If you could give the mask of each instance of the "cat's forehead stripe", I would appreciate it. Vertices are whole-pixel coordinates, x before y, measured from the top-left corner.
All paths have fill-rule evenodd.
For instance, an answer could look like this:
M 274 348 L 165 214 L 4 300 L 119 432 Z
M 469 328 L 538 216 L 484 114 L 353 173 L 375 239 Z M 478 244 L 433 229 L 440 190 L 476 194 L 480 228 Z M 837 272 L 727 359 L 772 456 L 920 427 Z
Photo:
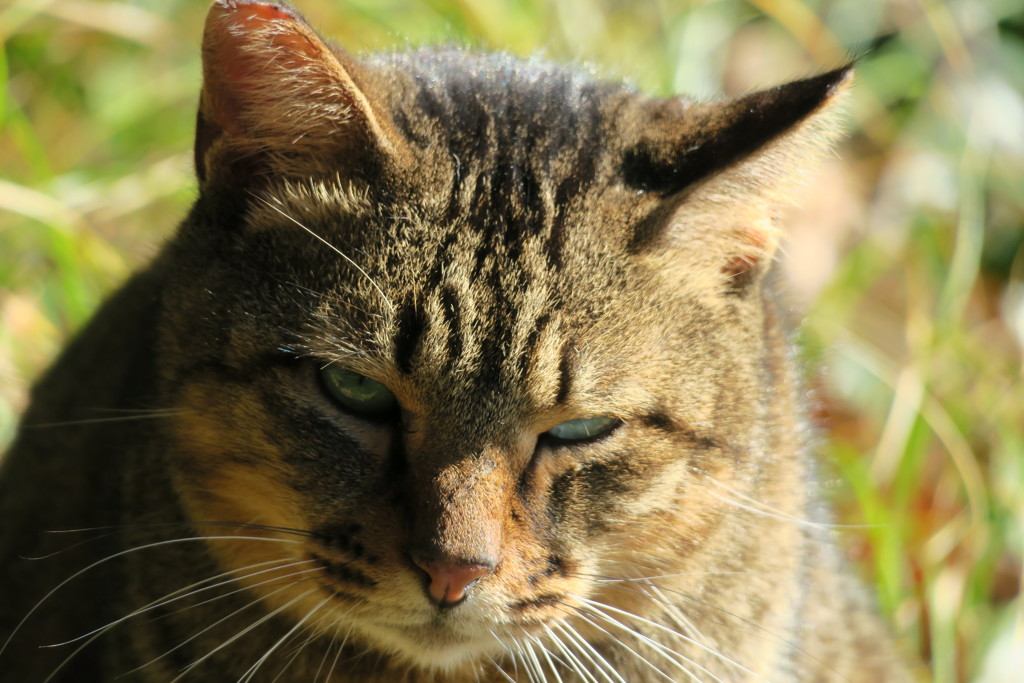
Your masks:
M 526 67 L 511 60 L 452 51 L 444 54 L 429 53 L 391 57 L 403 71 L 411 72 L 412 81 L 391 104 L 399 130 L 418 148 L 421 162 L 435 168 L 430 177 L 448 176 L 439 214 L 444 222 L 480 232 L 484 238 L 478 249 L 477 263 L 500 242 L 511 250 L 534 237 L 543 236 L 549 265 L 554 268 L 562 266 L 566 209 L 596 181 L 602 155 L 608 155 L 607 135 L 608 93 L 625 92 L 621 86 L 589 83 L 573 72 L 538 62 Z
M 524 351 L 519 359 L 520 372 L 520 376 L 524 381 L 528 378 L 535 367 L 537 363 L 537 357 L 540 353 L 539 340 L 544 333 L 551 320 L 551 313 L 544 313 L 536 318 L 534 323 L 527 333 L 524 344 Z
M 558 381 L 555 399 L 556 404 L 564 404 L 570 396 L 572 386 L 573 364 L 574 360 L 573 355 L 573 350 L 569 343 L 565 343 L 562 348 L 558 366 Z
M 394 341 L 396 366 L 403 374 L 409 374 L 412 370 L 413 359 L 427 330 L 429 323 L 429 318 L 415 303 L 411 302 L 401 307 Z
M 444 317 L 447 330 L 447 350 L 449 361 L 446 367 L 450 368 L 462 355 L 463 349 L 462 316 L 458 296 L 454 288 L 446 284 L 440 291 L 441 312 Z
M 436 373 L 460 377 L 456 384 L 466 389 L 465 382 L 490 391 L 506 391 L 525 384 L 533 400 L 549 405 L 564 405 L 572 394 L 578 341 L 563 331 L 558 307 L 539 295 L 531 297 L 524 289 L 509 287 L 508 274 L 492 267 L 486 275 L 469 284 L 464 281 L 460 285 L 447 281 L 415 298 L 405 299 L 399 306 L 390 326 L 389 343 L 390 364 L 403 374 L 421 378 Z M 466 321 L 478 321 L 467 327 Z

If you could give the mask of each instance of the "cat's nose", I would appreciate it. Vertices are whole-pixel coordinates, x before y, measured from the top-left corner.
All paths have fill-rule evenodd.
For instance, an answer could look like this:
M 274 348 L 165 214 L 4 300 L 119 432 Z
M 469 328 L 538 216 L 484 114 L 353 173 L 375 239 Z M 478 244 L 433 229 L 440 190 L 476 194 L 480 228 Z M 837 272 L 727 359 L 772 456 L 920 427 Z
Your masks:
M 412 556 L 413 562 L 426 573 L 429 580 L 427 591 L 430 598 L 441 608 L 451 608 L 464 600 L 467 587 L 475 581 L 493 570 L 493 563 L 469 562 L 451 559 L 428 559 L 424 557 Z

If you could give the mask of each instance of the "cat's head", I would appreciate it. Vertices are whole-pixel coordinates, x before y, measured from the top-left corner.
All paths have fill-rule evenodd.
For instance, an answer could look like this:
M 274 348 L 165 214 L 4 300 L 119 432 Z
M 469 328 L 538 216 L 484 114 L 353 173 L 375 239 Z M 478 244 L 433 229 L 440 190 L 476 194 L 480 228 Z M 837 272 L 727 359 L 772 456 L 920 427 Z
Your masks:
M 236 533 L 279 541 L 209 541 L 214 555 L 267 603 L 298 620 L 339 625 L 339 632 L 419 666 L 444 668 L 489 655 L 587 610 L 588 599 L 629 610 L 630 592 L 605 595 L 609 581 L 683 570 L 723 506 L 700 481 L 708 471 L 744 471 L 769 454 L 777 428 L 772 392 L 766 335 L 765 279 L 778 239 L 776 218 L 806 159 L 827 148 L 834 130 L 832 101 L 848 80 L 848 68 L 721 103 L 655 98 L 540 62 L 445 49 L 376 56 L 360 62 L 323 42 L 294 11 L 277 4 L 216 2 L 207 21 L 196 155 L 201 198 L 162 261 L 168 275 L 160 331 L 164 398 L 182 411 L 170 428 L 169 461 L 178 495 L 201 532 L 208 521 L 261 526 Z M 600 638 L 601 621 L 591 613 L 573 626 Z

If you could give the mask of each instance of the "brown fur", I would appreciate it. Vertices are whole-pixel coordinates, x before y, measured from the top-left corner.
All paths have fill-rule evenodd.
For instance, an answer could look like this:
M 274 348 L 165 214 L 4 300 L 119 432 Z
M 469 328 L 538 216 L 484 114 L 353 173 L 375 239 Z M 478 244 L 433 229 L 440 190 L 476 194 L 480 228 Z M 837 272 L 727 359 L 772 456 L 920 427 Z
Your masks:
M 391 681 L 903 680 L 908 677 L 869 598 L 841 563 L 822 502 L 772 264 L 780 232 L 776 217 L 809 165 L 836 137 L 836 100 L 849 81 L 849 68 L 722 103 L 652 98 L 539 62 L 443 50 L 354 59 L 325 43 L 286 6 L 224 0 L 211 9 L 204 40 L 204 80 L 195 147 L 201 198 L 163 253 L 109 302 L 42 381 L 0 477 L 0 564 L 15 577 L 0 609 L 0 679 L 14 681 L 198 680 Z M 383 383 L 396 397 L 400 412 L 372 418 L 345 408 L 324 391 L 320 375 L 334 365 Z M 483 568 L 454 607 L 431 599 L 425 561 Z M 618 426 L 593 441 L 560 442 L 548 432 L 568 420 L 612 416 Z M 95 422 L 98 409 L 138 410 L 132 419 Z M 102 630 L 62 648 L 38 648 Z M 88 529 L 51 539 L 53 529 Z

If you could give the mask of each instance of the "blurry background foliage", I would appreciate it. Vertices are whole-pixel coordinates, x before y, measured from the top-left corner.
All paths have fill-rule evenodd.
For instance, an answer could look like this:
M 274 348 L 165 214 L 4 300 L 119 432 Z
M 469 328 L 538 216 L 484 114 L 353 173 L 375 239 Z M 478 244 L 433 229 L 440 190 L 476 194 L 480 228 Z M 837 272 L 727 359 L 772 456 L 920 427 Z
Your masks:
M 827 484 L 838 501 L 845 545 L 878 587 L 881 604 L 937 681 L 1020 681 L 1024 667 L 1024 612 L 1021 595 L 1024 530 L 1024 118 L 1024 13 L 1020 0 L 726 0 L 703 2 L 640 0 L 301 0 L 301 9 L 320 30 L 355 52 L 443 42 L 467 44 L 581 64 L 608 77 L 625 78 L 654 94 L 730 95 L 836 65 L 849 53 L 864 54 L 849 107 L 851 135 L 836 157 L 813 172 L 803 207 L 792 215 L 786 250 L 797 309 L 808 314 L 800 333 L 832 469 Z M 30 382 L 108 292 L 165 240 L 195 195 L 190 146 L 200 74 L 198 45 L 207 3 L 201 0 L 0 0 L 0 447 L 10 440 Z

